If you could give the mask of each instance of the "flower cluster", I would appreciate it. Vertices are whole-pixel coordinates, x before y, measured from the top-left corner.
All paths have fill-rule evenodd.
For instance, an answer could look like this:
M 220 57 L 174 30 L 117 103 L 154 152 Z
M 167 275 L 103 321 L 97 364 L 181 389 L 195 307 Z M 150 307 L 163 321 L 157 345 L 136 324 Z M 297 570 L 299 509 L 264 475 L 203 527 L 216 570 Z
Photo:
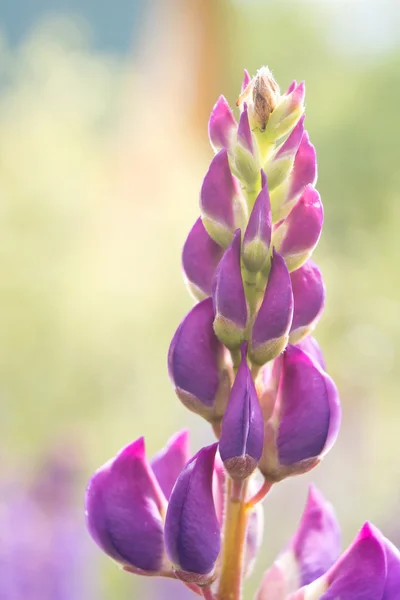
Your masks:
M 178 578 L 192 590 L 210 600 L 240 600 L 243 580 L 250 572 L 262 539 L 261 501 L 273 485 L 288 476 L 304 473 L 317 465 L 332 446 L 338 434 L 341 412 L 336 385 L 326 372 L 322 353 L 312 333 L 324 307 L 325 290 L 320 270 L 311 258 L 322 231 L 323 207 L 315 185 L 317 173 L 315 150 L 304 127 L 304 85 L 293 82 L 283 95 L 269 70 L 264 66 L 252 80 L 246 71 L 238 103 L 238 122 L 223 95 L 210 113 L 209 136 L 215 155 L 204 178 L 200 194 L 200 216 L 192 228 L 183 247 L 182 265 L 187 286 L 197 302 L 180 324 L 172 340 L 168 355 L 168 370 L 178 398 L 190 410 L 207 419 L 219 440 L 189 458 L 187 431 L 177 435 L 151 463 L 146 458 L 143 437 L 129 445 L 91 477 L 86 496 L 86 512 L 89 531 L 100 547 L 126 570 L 138 574 Z M 340 559 L 340 533 L 331 508 L 313 488 L 298 533 L 265 576 L 257 600 L 288 599 L 395 600 L 400 581 L 400 556 L 385 538 L 371 526 L 366 524 L 348 551 Z M 257 472 L 263 476 L 263 483 L 257 487 Z

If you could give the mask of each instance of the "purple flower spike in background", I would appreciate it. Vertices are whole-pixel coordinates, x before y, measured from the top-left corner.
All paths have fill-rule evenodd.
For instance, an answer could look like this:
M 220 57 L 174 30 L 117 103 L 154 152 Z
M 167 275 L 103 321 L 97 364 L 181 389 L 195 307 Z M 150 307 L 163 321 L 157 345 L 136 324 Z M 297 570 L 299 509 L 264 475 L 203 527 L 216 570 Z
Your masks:
M 254 322 L 251 335 L 250 354 L 252 361 L 259 365 L 263 364 L 279 355 L 286 346 L 293 313 L 293 297 L 289 273 L 283 258 L 274 250 L 272 255 L 270 273 L 262 302 Z
M 295 344 L 310 333 L 314 329 L 323 310 L 325 301 L 325 288 L 320 270 L 310 258 L 303 266 L 290 274 L 293 293 L 294 303 L 293 319 L 290 331 L 290 343 Z
M 106 554 L 126 567 L 149 572 L 162 572 L 167 569 L 167 562 L 164 554 L 163 523 L 167 502 L 145 456 L 144 438 L 140 438 L 120 451 L 116 457 L 107 463 L 92 476 L 87 489 L 85 507 L 88 528 L 94 540 Z
M 211 295 L 212 288 L 212 284 L 217 266 L 224 253 L 223 248 L 212 239 L 207 232 L 200 217 L 199 217 L 190 232 L 183 247 L 182 258 L 182 265 L 188 288 L 195 299 L 201 300 Z
M 230 389 L 229 379 L 222 365 L 224 349 L 214 332 L 213 325 L 214 317 L 213 302 L 211 298 L 207 298 L 194 307 L 185 318 L 176 332 L 170 346 L 168 360 L 169 374 L 175 386 L 176 392 L 181 401 L 191 410 L 211 420 L 216 420 L 220 419 L 225 409 Z
M 179 477 L 170 497 L 165 526 L 165 536 L 166 550 L 169 558 L 179 572 L 181 578 L 198 583 L 205 583 L 212 579 L 214 566 L 220 551 L 220 529 L 215 509 L 212 491 L 212 486 L 214 463 L 217 444 L 214 444 L 199 451 L 189 462 Z
M 214 325 L 214 330 L 219 340 L 227 347 L 232 350 L 236 349 L 241 345 L 245 338 L 248 316 L 247 303 L 242 280 L 241 269 L 241 231 L 237 230 L 231 243 L 225 252 L 217 268 L 214 279 L 213 286 L 213 300 L 215 316 Z
M 227 471 L 233 479 L 245 479 L 254 471 L 261 457 L 263 446 L 263 417 L 254 383 L 247 362 L 247 347 L 245 343 L 242 348 L 242 359 L 232 389 L 226 412 L 223 418 L 219 449 L 222 460 Z
M 261 190 L 257 197 L 253 208 L 244 234 L 242 256 L 245 267 L 251 272 L 260 272 L 266 265 L 268 260 L 271 241 L 272 223 L 272 218 L 270 202 L 267 179 L 264 171 L 261 171 Z

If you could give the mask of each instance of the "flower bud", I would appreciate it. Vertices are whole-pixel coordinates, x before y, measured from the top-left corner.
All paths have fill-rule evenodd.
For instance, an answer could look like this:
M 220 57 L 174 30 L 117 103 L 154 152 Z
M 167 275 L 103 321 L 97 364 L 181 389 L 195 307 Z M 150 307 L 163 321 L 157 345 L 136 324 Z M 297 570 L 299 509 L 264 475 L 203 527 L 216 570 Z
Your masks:
M 250 124 L 252 129 L 257 128 L 264 131 L 271 114 L 274 110 L 280 97 L 279 87 L 268 67 L 263 67 L 257 71 L 256 76 L 251 80 L 243 91 L 237 102 L 238 106 L 245 102 L 248 104 Z
M 243 239 L 243 245 L 242 256 L 245 267 L 252 272 L 259 272 L 265 267 L 268 259 L 271 241 L 272 219 L 268 185 L 265 173 L 261 170 L 261 177 L 262 187 L 253 207 Z
M 183 248 L 182 259 L 182 265 L 188 289 L 196 300 L 201 300 L 211 295 L 213 278 L 214 278 L 216 268 L 224 252 L 223 248 L 216 243 L 209 235 L 204 227 L 202 220 L 198 218 L 191 230 L 187 238 Z
M 271 114 L 265 129 L 265 135 L 271 142 L 276 141 L 286 135 L 292 130 L 299 120 L 304 111 L 305 84 L 302 82 L 288 94 L 282 95 L 278 101 L 273 112 Z
M 232 175 L 230 168 L 226 149 L 222 149 L 214 157 L 206 174 L 202 185 L 200 197 L 200 205 L 204 227 L 212 238 L 219 244 L 225 248 L 229 245 L 233 237 L 234 231 L 242 226 L 246 219 L 247 210 L 245 201 L 241 194 L 238 182 Z
M 341 413 L 338 392 L 332 380 L 310 356 L 297 347 L 289 345 L 283 355 L 278 392 L 271 418 L 265 425 L 264 434 L 264 448 L 259 467 L 265 478 L 271 481 L 278 481 L 288 476 L 308 471 L 319 463 L 335 442 L 340 425 Z
M 165 496 L 168 500 L 176 480 L 190 458 L 189 441 L 189 434 L 188 430 L 184 430 L 171 437 L 164 449 L 154 456 L 151 462 L 151 467 Z
M 244 69 L 244 74 L 241 87 L 241 95 L 245 91 L 247 87 L 250 83 L 251 81 L 251 77 L 247 69 Z
M 275 188 L 271 194 L 271 205 L 274 218 L 274 222 L 279 222 L 287 216 L 299 197 L 303 192 L 306 186 L 310 184 L 315 185 L 317 177 L 317 171 L 316 152 L 314 147 L 310 142 L 308 134 L 305 130 L 295 157 L 292 170 L 289 176 L 279 187 Z
M 224 367 L 224 348 L 215 335 L 213 328 L 214 313 L 212 298 L 207 298 L 195 306 L 184 319 L 178 328 L 173 338 L 169 349 L 168 362 L 169 373 L 177 394 L 180 399 L 187 408 L 203 416 L 212 422 L 220 420 L 224 413 L 230 390 L 229 376 Z
M 303 115 L 286 140 L 278 149 L 274 157 L 266 163 L 265 167 L 269 185 L 269 189 L 271 192 L 286 180 L 293 167 L 296 154 L 300 145 L 304 131 L 304 120 L 305 116 Z
M 210 117 L 208 128 L 210 141 L 212 146 L 216 152 L 222 148 L 228 149 L 231 146 L 235 132 L 237 128 L 237 123 L 227 101 L 222 94 L 213 108 Z
M 217 444 L 213 444 L 200 450 L 188 463 L 179 477 L 171 494 L 166 517 L 165 528 L 165 542 L 167 555 L 177 570 L 179 578 L 188 581 L 204 584 L 212 580 L 214 566 L 220 551 L 220 529 L 214 505 L 212 487 L 214 462 Z
M 293 298 L 289 273 L 283 258 L 274 249 L 271 261 L 271 267 L 263 299 L 254 323 L 251 334 L 250 359 L 257 364 L 262 365 L 280 354 L 286 346 L 293 313 Z
M 319 194 L 310 184 L 305 189 L 298 201 L 287 217 L 275 230 L 273 234 L 272 243 L 284 258 L 290 272 L 297 269 L 311 256 L 312 252 L 317 244 L 322 230 L 323 220 L 323 209 Z
M 298 81 L 294 80 L 292 82 L 285 93 L 285 95 L 289 95 L 297 86 L 297 82 Z
M 251 131 L 248 116 L 247 104 L 245 103 L 241 114 L 237 134 L 237 142 L 234 148 L 232 166 L 235 174 L 247 188 L 253 189 L 258 184 L 261 160 L 258 146 Z
M 248 317 L 247 304 L 243 284 L 241 272 L 241 231 L 237 230 L 230 245 L 226 250 L 216 270 L 213 286 L 213 299 L 215 315 L 214 326 L 215 333 L 219 340 L 227 347 L 232 350 L 237 348 L 241 345 L 245 338 Z
M 290 343 L 295 344 L 310 333 L 315 327 L 323 311 L 325 300 L 325 289 L 320 270 L 310 258 L 303 266 L 290 274 L 294 301 L 293 319 L 290 331 Z
M 262 454 L 264 426 L 263 418 L 254 383 L 247 361 L 247 343 L 242 346 L 242 359 L 231 392 L 227 408 L 222 421 L 222 428 L 219 447 L 220 455 L 224 463 L 225 468 L 232 478 L 240 480 L 245 479 L 254 471 Z
M 270 598 L 286 600 L 287 596 L 299 588 L 312 582 L 324 574 L 332 565 L 339 556 L 341 547 L 341 537 L 339 525 L 332 507 L 314 486 L 310 486 L 309 494 L 299 527 L 287 546 L 272 566 L 265 574 L 257 595 L 257 600 L 266 600 Z M 280 590 L 276 597 L 273 593 L 276 589 Z
M 128 570 L 160 573 L 168 566 L 164 555 L 163 520 L 167 504 L 165 498 L 145 456 L 144 438 L 140 438 L 120 451 L 118 455 L 98 470 L 92 477 L 87 488 L 85 502 L 85 511 L 88 530 L 94 540 L 104 552 Z

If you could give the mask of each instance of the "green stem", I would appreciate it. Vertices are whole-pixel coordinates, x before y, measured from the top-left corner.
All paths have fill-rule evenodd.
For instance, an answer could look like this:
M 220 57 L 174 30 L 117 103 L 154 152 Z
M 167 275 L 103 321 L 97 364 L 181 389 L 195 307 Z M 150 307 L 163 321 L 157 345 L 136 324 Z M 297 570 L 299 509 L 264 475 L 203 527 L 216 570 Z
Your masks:
M 240 600 L 241 596 L 243 573 L 243 565 L 246 534 L 249 510 L 245 502 L 245 498 L 247 486 L 247 482 L 239 483 L 235 482 L 230 478 L 228 478 L 227 486 L 226 507 L 224 533 L 224 544 L 223 548 L 221 574 L 217 596 L 217 600 Z

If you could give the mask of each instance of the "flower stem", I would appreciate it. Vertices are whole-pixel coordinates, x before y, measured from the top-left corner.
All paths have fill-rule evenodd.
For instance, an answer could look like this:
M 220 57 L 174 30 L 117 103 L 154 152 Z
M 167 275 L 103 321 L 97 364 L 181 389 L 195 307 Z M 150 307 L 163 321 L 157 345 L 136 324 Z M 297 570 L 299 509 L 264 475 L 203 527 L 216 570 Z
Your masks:
M 215 597 L 212 591 L 210 586 L 207 586 L 202 588 L 202 594 L 205 599 L 206 600 L 215 600 Z
M 263 484 L 256 494 L 249 500 L 246 503 L 246 507 L 249 509 L 253 508 L 256 504 L 263 500 L 270 490 L 272 488 L 273 482 L 272 482 L 265 480 Z
M 247 486 L 247 481 L 240 484 L 233 482 L 231 478 L 228 478 L 227 487 L 224 542 L 221 574 L 217 596 L 218 600 L 240 600 L 241 595 L 243 572 L 243 564 L 247 524 L 249 511 L 245 502 L 245 498 Z

